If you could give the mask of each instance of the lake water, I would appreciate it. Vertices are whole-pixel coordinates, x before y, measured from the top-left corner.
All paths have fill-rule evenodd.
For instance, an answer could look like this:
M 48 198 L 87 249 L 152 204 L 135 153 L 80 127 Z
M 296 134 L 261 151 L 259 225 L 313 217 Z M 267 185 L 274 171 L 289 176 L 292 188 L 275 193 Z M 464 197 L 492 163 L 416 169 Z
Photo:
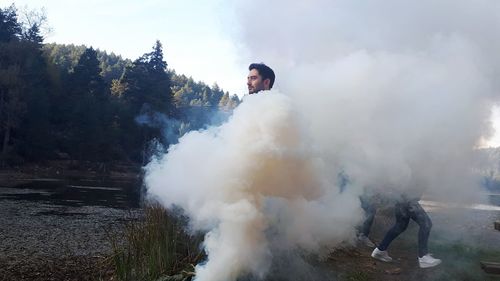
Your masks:
M 18 184 L 10 187 L 0 187 L 0 200 L 13 200 L 17 201 L 21 200 L 35 202 L 41 202 L 52 205 L 76 207 L 89 206 L 97 206 L 126 209 L 139 207 L 141 186 L 140 181 L 134 181 L 130 182 L 124 181 L 107 181 L 79 180 L 67 181 L 55 179 L 46 179 L 42 180 L 35 180 Z

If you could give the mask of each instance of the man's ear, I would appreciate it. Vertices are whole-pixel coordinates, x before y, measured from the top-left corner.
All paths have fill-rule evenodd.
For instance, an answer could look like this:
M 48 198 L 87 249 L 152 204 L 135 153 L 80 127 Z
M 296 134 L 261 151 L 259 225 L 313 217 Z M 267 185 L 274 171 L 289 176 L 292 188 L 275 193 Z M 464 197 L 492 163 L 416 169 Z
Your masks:
M 268 78 L 263 81 L 264 87 L 267 91 L 268 90 L 270 89 L 270 82 L 271 82 L 269 78 Z

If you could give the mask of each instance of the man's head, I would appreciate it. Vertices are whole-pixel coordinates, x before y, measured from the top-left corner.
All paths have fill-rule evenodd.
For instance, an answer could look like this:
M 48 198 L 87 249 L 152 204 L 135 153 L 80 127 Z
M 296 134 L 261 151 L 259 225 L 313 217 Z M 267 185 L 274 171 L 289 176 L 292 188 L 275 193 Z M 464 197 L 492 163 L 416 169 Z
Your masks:
M 274 83 L 275 79 L 275 75 L 273 70 L 269 67 L 263 63 L 252 63 L 249 67 L 249 74 L 247 78 L 247 83 L 249 94 L 254 94 L 262 90 L 267 90 L 271 89 Z

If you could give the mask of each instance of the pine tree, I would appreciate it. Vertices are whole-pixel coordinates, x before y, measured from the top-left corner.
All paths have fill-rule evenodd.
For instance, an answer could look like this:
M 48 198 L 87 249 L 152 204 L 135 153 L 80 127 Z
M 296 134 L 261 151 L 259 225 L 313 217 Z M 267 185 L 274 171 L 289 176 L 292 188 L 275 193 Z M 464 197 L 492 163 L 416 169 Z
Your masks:
M 154 139 L 160 140 L 167 146 L 167 141 L 162 136 L 162 128 L 155 125 L 145 126 L 134 121 L 139 116 L 147 116 L 151 119 L 158 114 L 162 114 L 168 117 L 173 115 L 174 108 L 172 103 L 173 99 L 172 92 L 170 88 L 170 76 L 166 69 L 167 65 L 163 58 L 163 52 L 161 43 L 157 40 L 154 46 L 152 52 L 145 54 L 133 62 L 131 66 L 127 67 L 119 83 L 114 83 L 113 88 L 115 93 L 119 92 L 122 103 L 122 110 L 120 116 L 122 126 L 121 130 L 128 133 L 127 138 L 123 138 L 122 141 L 126 151 L 133 151 L 134 155 L 133 158 L 142 161 L 146 161 L 146 156 L 144 152 L 148 146 L 149 142 Z
M 42 158 L 50 149 L 50 138 L 48 138 L 50 131 L 48 111 L 49 107 L 47 69 L 45 61 L 42 55 L 41 46 L 43 39 L 39 33 L 38 27 L 33 27 L 24 31 L 18 21 L 15 7 L 11 6 L 8 10 L 0 10 L 0 34 L 0 70 L 2 78 L 0 82 L 0 119 L 1 123 L 0 132 L 2 136 L 2 156 L 4 160 L 8 156 L 21 156 L 27 159 L 35 159 Z M 29 38 L 23 35 L 29 33 Z
M 109 129 L 111 121 L 109 94 L 108 90 L 101 74 L 100 62 L 97 58 L 97 52 L 92 48 L 87 48 L 80 57 L 70 77 L 70 83 L 68 100 L 69 108 L 69 113 L 67 119 L 69 126 L 67 131 L 71 140 L 70 150 L 78 159 L 104 161 L 108 159 L 111 142 Z
M 22 29 L 20 23 L 18 22 L 16 9 L 14 5 L 11 5 L 9 8 L 3 9 L 0 8 L 0 42 L 9 42 L 13 40 L 17 40 L 21 37 L 22 33 Z

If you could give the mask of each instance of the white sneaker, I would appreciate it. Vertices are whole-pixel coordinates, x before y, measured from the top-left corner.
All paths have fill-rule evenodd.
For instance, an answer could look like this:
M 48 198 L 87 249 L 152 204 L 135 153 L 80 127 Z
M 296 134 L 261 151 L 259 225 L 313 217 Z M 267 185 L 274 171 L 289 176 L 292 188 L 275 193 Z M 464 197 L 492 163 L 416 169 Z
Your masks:
M 382 251 L 377 248 L 375 248 L 370 256 L 378 260 L 386 262 L 391 262 L 392 260 L 392 258 L 388 255 L 387 251 Z
M 361 233 L 358 237 L 358 241 L 364 245 L 368 247 L 373 248 L 376 246 L 366 235 L 362 234 Z
M 420 256 L 418 259 L 420 268 L 428 268 L 433 267 L 439 265 L 442 261 L 439 259 L 434 258 L 431 254 L 426 254 L 426 255 L 420 258 Z

